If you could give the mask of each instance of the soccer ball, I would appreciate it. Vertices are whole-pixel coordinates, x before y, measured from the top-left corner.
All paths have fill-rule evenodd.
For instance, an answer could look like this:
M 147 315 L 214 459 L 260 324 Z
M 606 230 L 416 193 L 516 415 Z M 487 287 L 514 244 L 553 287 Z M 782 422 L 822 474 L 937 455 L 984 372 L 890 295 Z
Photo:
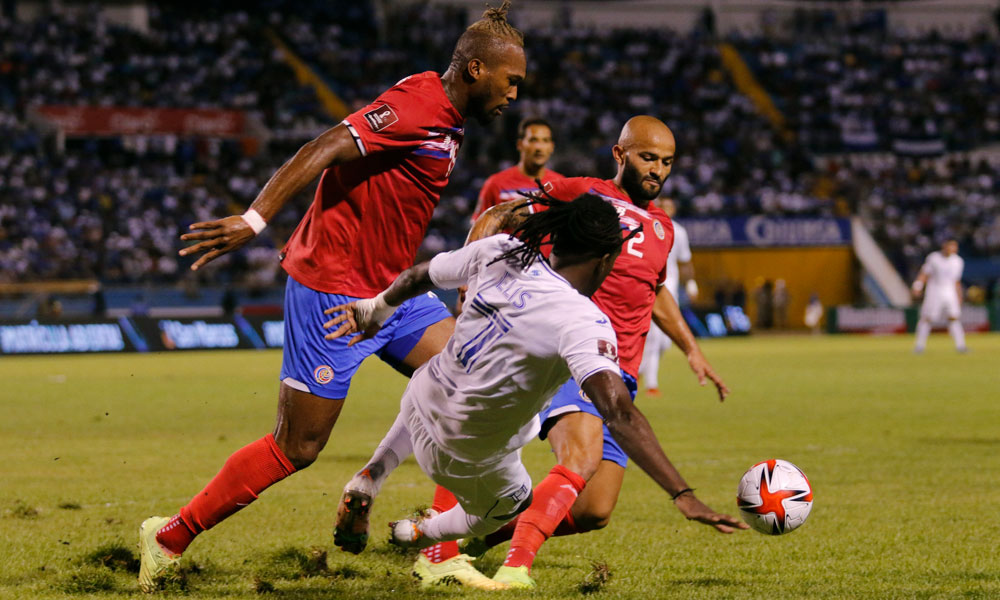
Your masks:
M 744 521 L 759 532 L 772 535 L 778 535 L 790 532 L 802 525 L 810 513 L 813 496 L 811 486 L 805 474 L 792 463 L 778 458 L 757 463 L 747 470 L 740 480 L 737 493 L 737 504 Z

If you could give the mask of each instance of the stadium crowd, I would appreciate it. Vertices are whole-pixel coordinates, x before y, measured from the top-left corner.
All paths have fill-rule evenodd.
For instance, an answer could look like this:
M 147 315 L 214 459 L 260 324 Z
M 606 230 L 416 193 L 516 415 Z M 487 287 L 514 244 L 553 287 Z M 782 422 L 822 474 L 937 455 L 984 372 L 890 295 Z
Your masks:
M 900 151 L 906 153 L 947 150 L 963 151 L 1000 139 L 1000 43 L 985 31 L 932 31 L 911 33 L 890 31 L 882 12 L 873 12 L 849 26 L 838 22 L 825 12 L 801 12 L 793 27 L 776 28 L 767 35 L 733 40 L 763 86 L 773 95 L 801 143 L 815 152 L 837 152 L 855 150 Z
M 0 20 L 0 281 L 97 276 L 106 282 L 175 281 L 188 271 L 176 255 L 178 230 L 195 221 L 243 210 L 274 170 L 300 145 L 332 122 L 311 88 L 299 83 L 267 35 L 273 31 L 323 76 L 353 110 L 404 75 L 444 67 L 466 20 L 465 9 L 417 4 L 399 7 L 378 19 L 369 3 L 304 2 L 287 12 L 281 0 L 271 0 L 266 11 L 219 10 L 196 13 L 151 6 L 147 32 L 109 23 L 98 9 L 81 15 L 52 12 L 30 23 Z M 946 234 L 959 238 L 965 255 L 1000 253 L 999 177 L 989 164 L 963 159 L 931 161 L 882 153 L 879 160 L 857 160 L 832 152 L 891 149 L 898 140 L 941 140 L 949 150 L 963 150 L 1000 137 L 1000 67 L 995 38 L 972 34 L 956 39 L 890 33 L 876 23 L 854 28 L 816 20 L 791 35 L 731 39 L 786 116 L 792 136 L 776 132 L 729 80 L 711 32 L 551 27 L 527 31 L 528 75 L 508 116 L 488 128 L 470 123 L 459 161 L 427 235 L 425 255 L 461 244 L 480 185 L 488 175 L 513 163 L 516 123 L 523 116 L 545 116 L 554 124 L 557 147 L 551 166 L 562 173 L 609 175 L 611 147 L 624 120 L 637 113 L 656 113 L 673 127 L 679 154 L 664 191 L 678 201 L 681 217 L 740 214 L 862 216 L 906 277 Z M 260 153 L 248 156 L 237 142 L 167 136 L 68 141 L 60 153 L 49 135 L 28 122 L 29 106 L 49 104 L 230 108 L 248 111 L 274 135 Z M 285 211 L 247 251 L 217 262 L 212 277 L 264 285 L 282 276 L 273 256 L 300 216 L 294 209 Z

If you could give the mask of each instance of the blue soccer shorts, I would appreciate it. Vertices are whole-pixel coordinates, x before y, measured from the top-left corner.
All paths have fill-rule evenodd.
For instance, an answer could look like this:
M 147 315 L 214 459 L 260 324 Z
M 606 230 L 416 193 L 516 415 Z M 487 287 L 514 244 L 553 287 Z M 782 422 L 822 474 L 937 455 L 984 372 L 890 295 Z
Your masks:
M 560 387 L 552 399 L 548 407 L 539 414 L 541 425 L 540 439 L 545 439 L 548 432 L 562 415 L 578 412 L 584 412 L 595 416 L 603 420 L 597 409 L 574 380 L 570 379 L 567 383 Z M 603 425 L 603 459 L 611 461 L 623 467 L 627 466 L 627 456 L 624 451 L 611 435 L 606 425 Z M 633 402 L 637 392 L 637 382 L 635 378 L 623 371 L 621 374 Z
M 331 340 L 323 338 L 330 330 L 323 329 L 323 324 L 333 317 L 323 314 L 326 309 L 360 299 L 356 297 L 314 291 L 289 277 L 286 286 L 284 310 L 284 329 L 285 333 L 280 380 L 294 388 L 322 397 L 334 399 L 346 399 L 352 378 L 365 358 L 374 354 L 404 374 L 409 374 L 402 361 L 415 346 L 428 326 L 453 316 L 444 304 L 431 292 L 405 301 L 385 323 L 376 335 L 351 347 L 346 346 L 353 335 Z

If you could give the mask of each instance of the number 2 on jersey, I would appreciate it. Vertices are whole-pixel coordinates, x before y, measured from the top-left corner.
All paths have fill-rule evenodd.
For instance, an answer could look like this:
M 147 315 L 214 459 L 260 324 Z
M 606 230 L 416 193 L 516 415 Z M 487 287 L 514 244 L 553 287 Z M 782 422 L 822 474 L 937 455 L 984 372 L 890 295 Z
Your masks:
M 644 241 L 644 231 L 639 231 L 635 236 L 628 241 L 626 248 L 627 253 L 641 258 L 643 257 L 643 252 L 635 247 Z

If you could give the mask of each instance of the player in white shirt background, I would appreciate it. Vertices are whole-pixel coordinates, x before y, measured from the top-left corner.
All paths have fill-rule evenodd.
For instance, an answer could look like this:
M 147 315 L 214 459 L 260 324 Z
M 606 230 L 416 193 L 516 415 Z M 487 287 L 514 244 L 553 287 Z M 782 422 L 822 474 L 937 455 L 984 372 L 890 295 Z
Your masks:
M 691 261 L 692 256 L 687 230 L 674 219 L 677 210 L 674 201 L 667 197 L 662 197 L 654 201 L 672 219 L 674 232 L 674 242 L 667 260 L 666 278 L 663 284 L 679 304 L 679 286 L 682 280 L 685 284 L 685 291 L 690 301 L 695 301 L 698 296 L 698 288 L 694 278 L 694 270 Z M 651 326 L 647 335 L 639 372 L 648 396 L 659 396 L 658 375 L 661 356 L 670 348 L 672 343 L 669 337 L 657 326 Z
M 716 513 L 697 499 L 663 451 L 647 420 L 632 402 L 618 367 L 616 335 L 607 317 L 589 299 L 611 270 L 624 242 L 641 229 L 624 236 L 614 207 L 597 196 L 584 195 L 569 203 L 552 201 L 546 210 L 529 216 L 516 233 L 523 243 L 506 235 L 492 236 L 409 269 L 376 298 L 334 307 L 326 313 L 341 313 L 323 326 L 336 329 L 329 338 L 371 331 L 371 324 L 385 321 L 402 301 L 435 287 L 452 289 L 468 285 L 467 301 L 445 350 L 415 372 L 401 400 L 400 414 L 368 465 L 348 484 L 356 501 L 360 488 L 366 488 L 363 530 L 367 536 L 367 512 L 387 474 L 412 451 L 425 474 L 458 498 L 455 507 L 422 520 L 406 519 L 393 523 L 391 542 L 410 547 L 428 547 L 438 542 L 491 533 L 531 505 L 532 482 L 520 459 L 520 449 L 539 432 L 538 413 L 569 376 L 577 379 L 626 453 L 674 499 L 685 517 L 708 524 L 744 528 L 734 517 Z M 413 572 L 426 582 L 443 581 L 442 572 L 474 588 L 493 589 L 504 588 L 503 566 L 492 581 L 476 571 L 464 554 L 436 564 L 420 553 Z M 565 487 L 575 498 L 593 472 L 577 473 L 564 468 Z M 546 237 L 552 241 L 551 265 L 537 252 Z
M 930 253 L 911 288 L 916 298 L 924 297 L 916 330 L 916 341 L 914 353 L 923 353 L 933 324 L 947 319 L 949 333 L 953 339 L 957 350 L 963 353 L 967 351 L 963 327 L 960 320 L 962 297 L 962 289 L 961 280 L 964 268 L 964 261 L 958 254 L 958 242 L 950 238 L 942 244 L 941 250 Z

